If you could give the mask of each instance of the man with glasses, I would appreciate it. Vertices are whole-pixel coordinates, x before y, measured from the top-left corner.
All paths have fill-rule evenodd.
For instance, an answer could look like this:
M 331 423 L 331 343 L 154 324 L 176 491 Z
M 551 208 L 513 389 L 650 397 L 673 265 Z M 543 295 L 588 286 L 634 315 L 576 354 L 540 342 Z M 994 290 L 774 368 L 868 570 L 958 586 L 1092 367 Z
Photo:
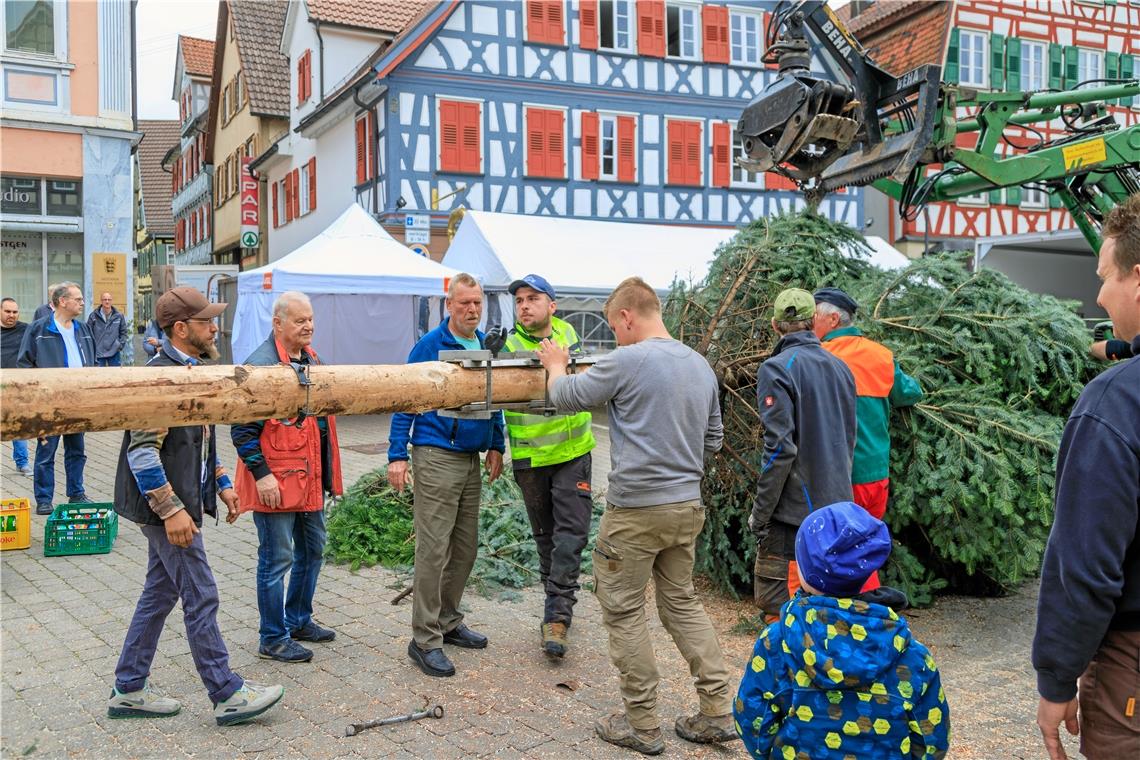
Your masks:
M 17 360 L 17 366 L 23 368 L 78 368 L 96 366 L 95 343 L 89 330 L 79 317 L 83 312 L 84 300 L 80 287 L 74 282 L 65 282 L 56 286 L 51 292 L 51 302 L 54 312 L 33 322 L 25 333 Z M 34 491 L 37 515 L 51 515 L 53 507 L 55 480 L 55 457 L 61 435 L 39 437 L 36 450 L 34 472 Z M 83 477 L 86 460 L 83 432 L 63 435 L 65 456 L 66 490 L 70 503 L 92 503 L 85 493 Z

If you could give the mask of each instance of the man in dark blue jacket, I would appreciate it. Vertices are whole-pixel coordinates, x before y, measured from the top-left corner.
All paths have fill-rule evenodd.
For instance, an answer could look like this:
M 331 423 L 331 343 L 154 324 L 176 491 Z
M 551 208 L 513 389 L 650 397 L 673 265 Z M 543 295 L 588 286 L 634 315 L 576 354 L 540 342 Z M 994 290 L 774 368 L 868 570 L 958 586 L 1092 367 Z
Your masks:
M 800 524 L 814 508 L 852 500 L 851 470 L 856 436 L 856 391 L 853 375 L 845 363 L 825 350 L 812 329 L 816 303 L 809 292 L 793 288 L 782 291 L 774 301 L 773 330 L 782 337 L 758 372 L 757 387 L 760 418 L 765 432 L 762 466 L 749 526 L 756 538 L 755 599 L 768 620 L 772 621 L 799 587 L 795 558 L 795 537 Z
M 17 360 L 18 368 L 80 368 L 96 365 L 95 344 L 91 333 L 79 317 L 83 313 L 84 299 L 80 288 L 76 283 L 66 282 L 56 286 L 51 295 L 54 313 L 34 321 L 25 333 Z M 51 515 L 53 506 L 55 478 L 55 456 L 61 436 L 39 437 L 36 449 L 34 471 L 34 489 L 37 515 Z M 65 469 L 69 503 L 89 503 L 93 501 L 85 495 L 83 476 L 86 460 L 83 433 L 63 435 L 65 454 Z
M 442 649 L 443 643 L 477 650 L 487 646 L 487 637 L 468 628 L 459 609 L 462 594 L 476 557 L 481 479 L 479 453 L 485 451 L 489 482 L 501 475 L 505 445 L 504 422 L 500 411 L 489 420 L 445 418 L 432 411 L 419 414 L 400 413 L 393 415 L 389 436 L 388 481 L 400 492 L 409 482 L 408 445 L 410 439 L 415 478 L 413 483 L 415 547 L 412 618 L 413 638 L 408 647 L 409 656 L 427 676 L 454 676 L 455 668 Z M 483 293 L 474 277 L 464 273 L 452 278 L 446 301 L 449 318 L 418 341 L 409 354 L 409 363 L 437 360 L 440 350 L 481 350 L 484 335 L 476 329 L 482 315 Z
M 1111 211 L 1104 221 L 1097 273 L 1103 282 L 1096 301 L 1111 317 L 1115 336 L 1130 341 L 1133 357 L 1116 364 L 1089 383 L 1078 400 L 1065 427 L 1058 455 L 1054 521 L 1044 556 L 1032 657 L 1040 696 L 1037 721 L 1051 760 L 1065 759 L 1058 728 L 1063 721 L 1069 734 L 1081 734 L 1080 752 L 1090 758 L 1140 758 L 1140 601 L 1140 356 L 1140 193 Z

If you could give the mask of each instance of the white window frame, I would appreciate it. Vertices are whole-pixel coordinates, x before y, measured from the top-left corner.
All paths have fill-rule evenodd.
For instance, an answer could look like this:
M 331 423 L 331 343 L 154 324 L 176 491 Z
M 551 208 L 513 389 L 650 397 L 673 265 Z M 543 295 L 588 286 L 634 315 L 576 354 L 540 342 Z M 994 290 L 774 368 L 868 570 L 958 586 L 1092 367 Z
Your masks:
M 1047 43 L 1033 40 L 1026 40 L 1021 41 L 1020 58 L 1020 79 L 1019 86 L 1022 91 L 1029 92 L 1044 90 L 1048 83 L 1048 63 Z M 1039 58 L 1040 70 L 1040 76 L 1035 80 L 1032 70 L 1035 56 Z
M 665 11 L 665 32 L 666 58 L 673 60 L 702 61 L 702 32 L 701 3 L 688 0 L 667 0 Z M 678 18 L 682 33 L 679 38 L 679 52 L 676 56 L 668 52 L 668 43 L 670 34 L 669 19 L 669 11 L 673 8 L 678 9 Z M 693 13 L 692 34 L 692 55 L 684 54 L 685 40 L 682 34 L 685 27 L 680 15 L 685 12 Z
M 734 66 L 761 67 L 764 52 L 765 32 L 763 11 L 750 8 L 744 8 L 729 6 L 729 35 L 730 63 Z M 746 42 L 744 21 L 749 18 L 754 19 L 756 23 L 756 56 L 754 61 L 747 58 L 745 54 L 748 49 Z M 739 46 L 735 45 L 732 40 L 735 33 L 733 25 L 739 20 L 741 40 Z M 737 55 L 737 46 L 740 50 L 741 55 Z
M 764 172 L 749 172 L 735 163 L 737 157 L 745 157 L 742 141 L 739 140 L 739 135 L 735 124 L 730 124 L 732 142 L 730 148 L 730 187 L 744 189 L 764 189 Z M 752 179 L 748 179 L 748 175 L 752 175 Z M 737 178 L 738 173 L 741 178 Z
M 1043 189 L 1024 187 L 1021 190 L 1021 198 L 1019 208 L 1040 210 L 1049 208 L 1049 198 L 1047 193 Z
M 54 53 L 48 54 L 17 50 L 8 50 L 7 45 L 7 17 L 6 12 L 0 15 L 0 50 L 5 58 L 21 58 L 28 61 L 56 61 L 65 63 L 69 61 L 68 38 L 68 15 L 67 0 L 51 0 L 53 4 Z
M 988 193 L 984 192 L 974 194 L 960 197 L 954 201 L 960 205 L 972 207 L 980 207 L 989 205 Z
M 989 88 L 989 34 L 985 32 L 971 29 L 959 29 L 959 83 L 967 86 L 981 88 Z M 968 71 L 972 73 L 976 68 L 972 65 L 967 65 L 969 58 L 977 54 L 978 46 L 981 51 L 981 60 L 980 75 L 978 79 L 967 79 L 966 75 Z M 972 41 L 970 45 L 966 45 L 967 38 Z M 969 54 L 965 53 L 968 47 Z
M 1078 82 L 1105 78 L 1105 58 L 1104 51 L 1084 48 L 1078 48 Z M 1085 85 L 1086 88 L 1093 88 L 1103 86 L 1104 82 Z M 1089 65 L 1092 61 L 1096 61 L 1095 72 L 1089 70 Z
M 436 168 L 436 172 L 443 172 L 442 165 L 441 136 L 441 124 L 440 109 L 442 101 L 461 102 L 470 102 L 479 104 L 479 120 L 480 128 L 479 175 L 486 175 L 486 156 L 485 143 L 487 139 L 485 111 L 485 99 L 437 93 L 435 97 L 435 120 L 434 127 Z
M 299 216 L 305 216 L 311 212 L 309 205 L 310 174 L 309 170 L 310 164 L 306 160 L 300 167 L 298 186 L 299 184 Z
M 278 227 L 282 227 L 289 223 L 288 207 L 288 203 L 286 191 L 286 185 L 288 177 L 288 172 L 284 177 L 276 182 L 278 188 L 277 197 Z
M 636 13 L 634 0 L 598 0 L 598 50 L 604 52 L 636 54 Z M 611 35 L 614 42 L 614 46 L 604 46 L 602 42 L 602 5 L 605 1 L 610 3 L 612 8 L 611 15 Z M 617 9 L 619 5 L 624 6 L 627 19 L 627 43 L 624 47 L 618 44 Z

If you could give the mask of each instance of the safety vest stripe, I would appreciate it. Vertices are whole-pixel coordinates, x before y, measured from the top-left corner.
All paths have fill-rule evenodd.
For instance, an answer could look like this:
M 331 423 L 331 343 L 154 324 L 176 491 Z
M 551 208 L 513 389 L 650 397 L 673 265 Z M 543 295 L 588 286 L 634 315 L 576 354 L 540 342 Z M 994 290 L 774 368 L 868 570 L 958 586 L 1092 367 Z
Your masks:
M 516 436 L 512 430 L 511 440 L 512 446 L 520 446 L 530 448 L 538 448 L 558 444 L 579 437 L 583 436 L 589 432 L 590 422 L 586 421 L 571 429 L 544 435 L 535 435 L 526 437 Z

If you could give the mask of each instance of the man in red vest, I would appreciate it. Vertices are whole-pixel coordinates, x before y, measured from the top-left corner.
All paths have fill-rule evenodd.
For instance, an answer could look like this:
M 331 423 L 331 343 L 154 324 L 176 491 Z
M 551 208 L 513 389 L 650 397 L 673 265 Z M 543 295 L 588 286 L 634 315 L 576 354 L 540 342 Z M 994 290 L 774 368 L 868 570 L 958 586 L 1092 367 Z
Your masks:
M 259 540 L 256 582 L 260 622 L 259 657 L 287 662 L 309 662 L 313 651 L 296 642 L 324 642 L 333 641 L 336 632 L 319 626 L 312 618 L 312 602 L 323 558 L 326 537 L 324 505 L 326 496 L 343 494 L 335 417 L 300 417 L 288 420 L 269 419 L 231 427 L 231 436 L 240 458 L 236 472 L 236 488 L 243 510 L 253 509 Z M 312 365 L 321 363 L 310 346 L 314 332 L 313 311 L 309 298 L 301 292 L 283 292 L 273 306 L 273 334 L 246 359 L 246 364 L 266 366 L 275 364 Z M 284 577 L 291 570 L 287 594 Z

